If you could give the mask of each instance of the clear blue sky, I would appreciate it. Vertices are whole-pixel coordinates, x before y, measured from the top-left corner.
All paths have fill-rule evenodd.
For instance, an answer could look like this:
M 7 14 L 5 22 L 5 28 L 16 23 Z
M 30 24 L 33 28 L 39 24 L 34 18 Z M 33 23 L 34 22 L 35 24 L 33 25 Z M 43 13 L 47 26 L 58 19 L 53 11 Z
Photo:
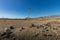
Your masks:
M 39 17 L 43 16 L 56 15 L 60 15 L 60 0 L 0 0 L 0 17 L 13 18 L 24 18 L 28 16 L 28 8 L 31 8 L 30 15 L 30 17 Z

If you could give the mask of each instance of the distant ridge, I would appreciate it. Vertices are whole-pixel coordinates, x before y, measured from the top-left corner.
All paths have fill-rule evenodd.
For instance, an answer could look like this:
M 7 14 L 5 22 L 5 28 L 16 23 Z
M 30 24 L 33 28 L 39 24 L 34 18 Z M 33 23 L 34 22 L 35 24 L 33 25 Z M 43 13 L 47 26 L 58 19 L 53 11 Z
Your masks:
M 52 15 L 50 16 L 45 16 L 41 17 L 29 18 L 0 18 L 1 19 L 8 19 L 11 20 L 9 19 L 14 20 L 18 20 L 29 19 L 41 18 L 60 18 L 60 15 Z
M 53 15 L 49 16 L 39 17 L 40 18 L 60 18 L 60 15 Z

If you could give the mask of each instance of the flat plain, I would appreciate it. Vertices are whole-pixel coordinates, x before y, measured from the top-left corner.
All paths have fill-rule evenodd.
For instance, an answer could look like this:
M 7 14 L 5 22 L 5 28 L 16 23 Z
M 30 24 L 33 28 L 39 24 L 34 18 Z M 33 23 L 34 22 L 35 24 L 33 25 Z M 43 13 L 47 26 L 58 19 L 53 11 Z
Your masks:
M 11 26 L 15 27 L 14 28 L 13 33 L 10 35 L 13 36 L 16 38 L 15 40 L 60 40 L 60 18 L 54 18 L 56 17 L 52 18 L 37 18 L 23 19 L 0 19 L 0 35 L 4 32 L 4 28 L 7 28 L 5 27 L 9 28 Z M 5 38 L 0 36 L 0 40 L 14 40 L 13 38 Z

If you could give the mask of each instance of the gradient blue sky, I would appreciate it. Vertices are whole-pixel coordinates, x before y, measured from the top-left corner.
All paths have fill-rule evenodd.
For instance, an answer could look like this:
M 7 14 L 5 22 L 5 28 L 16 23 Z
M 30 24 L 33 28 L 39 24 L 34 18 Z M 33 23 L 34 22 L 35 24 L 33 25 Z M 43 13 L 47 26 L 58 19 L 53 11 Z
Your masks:
M 11 18 L 24 18 L 28 16 L 28 8 L 31 8 L 30 15 L 30 17 L 39 17 L 43 16 L 56 15 L 60 15 L 60 0 L 0 0 L 0 17 Z

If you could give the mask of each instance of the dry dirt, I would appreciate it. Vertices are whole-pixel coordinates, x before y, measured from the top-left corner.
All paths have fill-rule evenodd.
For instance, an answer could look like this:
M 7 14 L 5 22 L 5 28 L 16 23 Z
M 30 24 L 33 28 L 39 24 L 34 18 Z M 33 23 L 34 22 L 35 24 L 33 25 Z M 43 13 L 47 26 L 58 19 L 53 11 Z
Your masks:
M 0 19 L 0 35 L 4 32 L 4 30 L 3 32 L 4 28 L 8 27 L 8 29 L 11 25 L 12 26 L 16 29 L 13 30 L 13 34 L 10 36 L 14 36 L 16 39 L 17 40 L 60 40 L 60 18 L 35 18 L 31 19 Z M 13 38 L 5 38 L 0 36 L 0 39 L 1 40 L 13 40 Z M 22 27 L 23 27 L 23 28 L 22 29 Z

